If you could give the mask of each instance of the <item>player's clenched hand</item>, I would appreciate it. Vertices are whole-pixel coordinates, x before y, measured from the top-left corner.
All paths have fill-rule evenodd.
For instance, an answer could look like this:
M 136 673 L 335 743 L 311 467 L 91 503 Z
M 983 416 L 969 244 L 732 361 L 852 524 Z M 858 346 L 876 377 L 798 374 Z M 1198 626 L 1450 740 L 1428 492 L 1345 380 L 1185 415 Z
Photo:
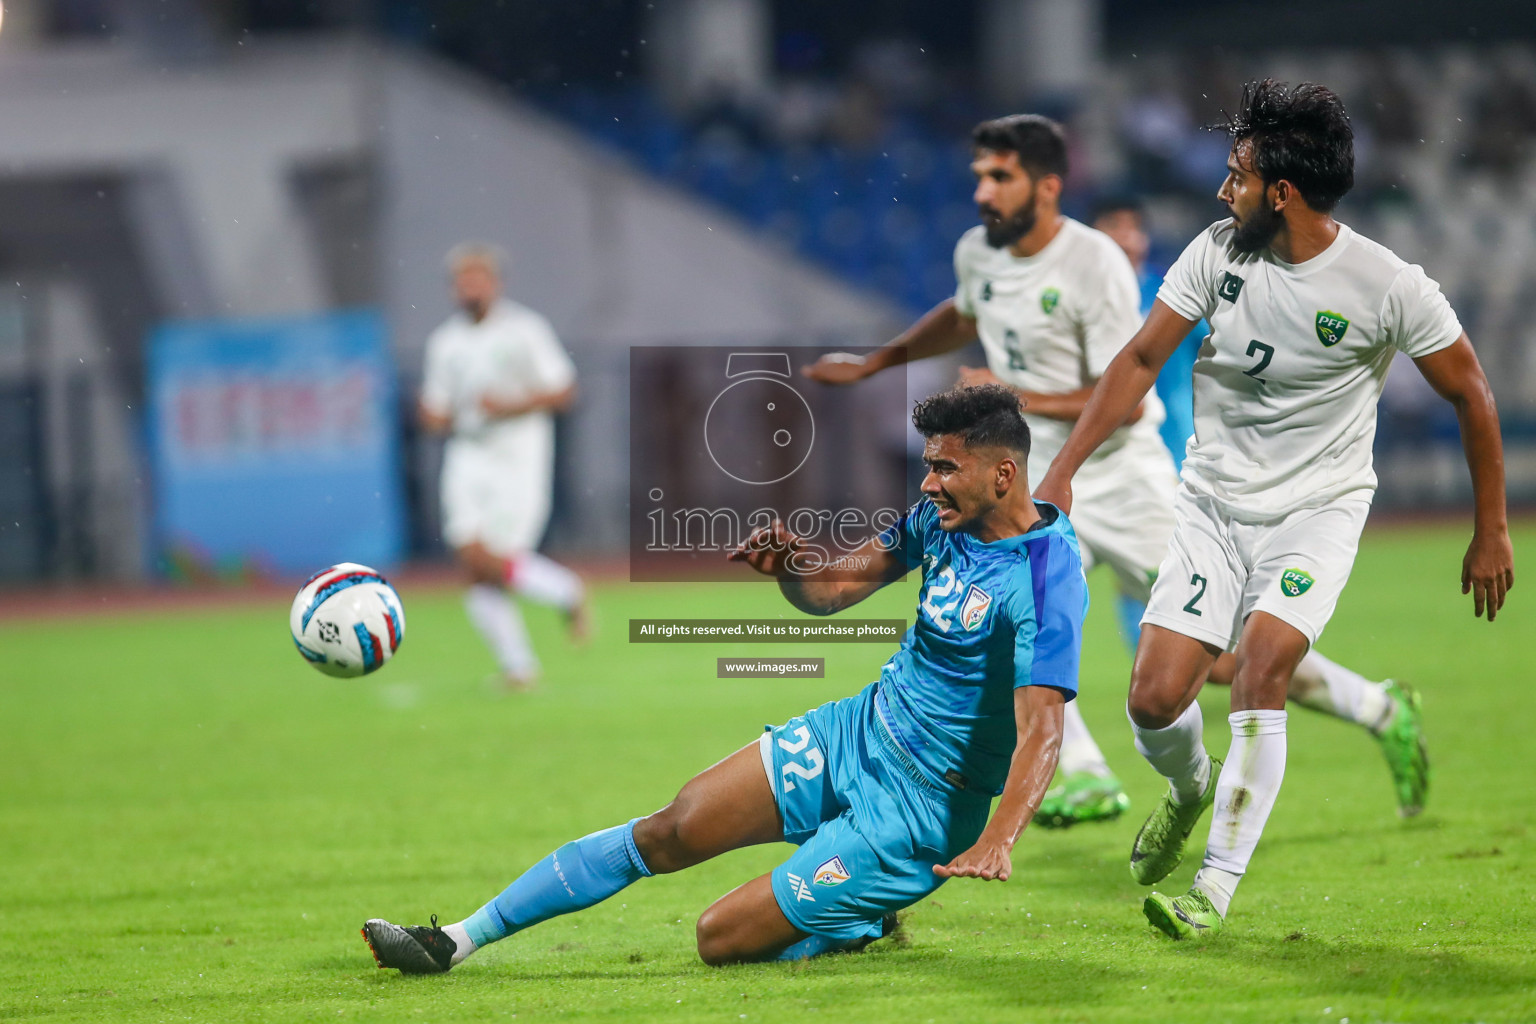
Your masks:
M 790 558 L 804 547 L 803 540 L 788 531 L 781 520 L 775 519 L 770 527 L 757 529 L 728 555 L 728 560 L 746 562 L 750 567 L 763 574 L 775 577 L 787 576 Z
M 848 353 L 837 352 L 824 355 L 813 364 L 802 368 L 802 375 L 826 384 L 843 385 L 855 383 L 872 373 L 864 357 Z
M 989 369 L 966 366 L 960 366 L 958 373 L 958 383 L 965 387 L 972 387 L 990 384 L 1003 384 Z
M 973 877 L 988 880 L 1005 880 L 1010 876 L 1012 867 L 1009 847 L 1005 844 L 990 840 L 985 834 L 970 848 L 946 864 L 934 866 L 933 870 L 936 875 L 946 878 L 957 877 Z
M 1473 594 L 1475 618 L 1485 615 L 1489 622 L 1493 621 L 1504 603 L 1507 591 L 1513 587 L 1513 551 L 1506 529 L 1493 534 L 1476 531 L 1464 559 L 1462 571 L 1462 592 Z

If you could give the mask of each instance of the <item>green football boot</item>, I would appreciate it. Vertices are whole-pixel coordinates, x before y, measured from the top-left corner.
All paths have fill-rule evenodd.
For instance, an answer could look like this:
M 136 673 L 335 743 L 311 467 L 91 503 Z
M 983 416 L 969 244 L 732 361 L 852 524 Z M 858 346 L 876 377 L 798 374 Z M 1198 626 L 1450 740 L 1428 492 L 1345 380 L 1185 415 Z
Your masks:
M 1383 684 L 1396 709 L 1386 728 L 1377 736 L 1391 773 L 1400 816 L 1406 818 L 1415 816 L 1422 811 L 1429 787 L 1429 761 L 1422 729 L 1421 698 L 1411 687 L 1387 679 Z
M 1208 786 L 1199 801 L 1185 805 L 1174 802 L 1172 791 L 1165 793 L 1136 836 L 1130 858 L 1130 870 L 1134 879 L 1141 885 L 1152 885 L 1169 875 L 1181 862 L 1188 837 L 1204 812 L 1212 806 L 1222 762 L 1211 756 Z
M 1112 820 L 1119 817 L 1129 806 L 1129 799 L 1117 777 L 1113 775 L 1098 775 L 1088 772 L 1075 772 L 1066 775 L 1047 791 L 1033 819 L 1034 823 L 1046 828 L 1065 828 L 1081 823 Z
M 1144 902 L 1144 913 L 1149 923 L 1175 940 L 1202 940 L 1218 935 L 1225 921 L 1205 893 L 1197 888 L 1191 888 L 1184 896 L 1170 897 L 1154 891 Z

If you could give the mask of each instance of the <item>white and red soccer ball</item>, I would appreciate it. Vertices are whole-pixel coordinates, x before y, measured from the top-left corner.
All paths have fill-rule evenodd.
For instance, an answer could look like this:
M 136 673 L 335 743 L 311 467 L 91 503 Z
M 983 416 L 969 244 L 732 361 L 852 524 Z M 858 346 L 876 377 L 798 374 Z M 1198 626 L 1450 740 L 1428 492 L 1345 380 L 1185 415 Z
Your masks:
M 290 626 L 294 643 L 305 660 L 323 673 L 338 677 L 358 677 L 377 670 L 394 655 L 405 635 L 405 618 L 400 598 L 392 586 L 374 569 L 355 563 L 339 563 L 311 576 L 300 589 L 290 611 Z

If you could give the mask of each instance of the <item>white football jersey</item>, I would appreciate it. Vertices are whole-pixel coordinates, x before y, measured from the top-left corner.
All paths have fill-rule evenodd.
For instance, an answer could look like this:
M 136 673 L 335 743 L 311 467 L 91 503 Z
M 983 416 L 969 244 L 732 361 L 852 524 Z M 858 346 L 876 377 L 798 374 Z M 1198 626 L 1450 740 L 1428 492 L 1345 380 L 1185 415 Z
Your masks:
M 975 227 L 962 236 L 953 254 L 957 284 L 954 302 L 958 311 L 974 320 L 993 375 L 1014 388 L 1042 393 L 1066 393 L 1092 385 L 1141 326 L 1139 282 L 1128 258 L 1110 237 L 1073 219 L 1065 218 L 1058 234 L 1035 255 L 1022 258 L 987 244 L 984 227 Z M 1157 431 L 1165 412 L 1155 392 L 1148 393 L 1140 420 L 1116 430 L 1078 473 L 1113 472 L 1106 463 L 1124 448 L 1126 457 L 1171 463 Z M 1030 479 L 1035 483 L 1063 444 L 1075 424 L 1027 414 L 1032 440 Z
M 485 396 L 511 401 L 537 393 L 563 390 L 574 381 L 575 369 L 546 318 L 515 302 L 499 298 L 478 324 L 462 313 L 456 313 L 434 331 L 427 343 L 421 399 L 424 407 L 453 419 L 453 445 L 472 445 L 494 453 L 512 456 L 531 450 L 540 452 L 553 446 L 553 419 L 547 411 L 502 419 L 488 419 L 479 406 Z
M 1418 358 L 1452 345 L 1463 329 L 1436 283 L 1423 270 L 1341 224 L 1333 244 L 1313 258 L 1295 266 L 1278 260 L 1270 249 L 1243 255 L 1230 247 L 1234 226 L 1229 218 L 1210 226 L 1187 247 L 1166 277 L 1157 297 L 1183 318 L 1208 320 L 1212 329 L 1194 367 L 1194 436 L 1181 472 L 1185 485 L 1218 501 L 1240 516 L 1275 517 L 1354 493 L 1369 498 L 1377 483 L 1371 463 L 1377 403 L 1396 350 Z

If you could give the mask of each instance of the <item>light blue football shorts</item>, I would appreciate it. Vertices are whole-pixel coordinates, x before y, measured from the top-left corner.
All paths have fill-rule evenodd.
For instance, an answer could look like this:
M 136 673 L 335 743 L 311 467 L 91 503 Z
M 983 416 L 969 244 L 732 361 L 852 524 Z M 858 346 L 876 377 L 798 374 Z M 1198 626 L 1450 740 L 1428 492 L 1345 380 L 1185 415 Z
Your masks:
M 876 682 L 857 695 L 822 705 L 776 728 L 768 727 L 760 741 L 763 763 L 781 815 L 785 840 L 800 848 L 771 874 L 774 896 L 789 921 L 802 931 L 843 940 L 880 936 L 883 916 L 916 903 L 946 881 L 933 872 L 934 865 L 947 863 L 975 843 L 988 819 L 991 796 L 944 788 L 924 778 L 887 730 L 875 708 Z

